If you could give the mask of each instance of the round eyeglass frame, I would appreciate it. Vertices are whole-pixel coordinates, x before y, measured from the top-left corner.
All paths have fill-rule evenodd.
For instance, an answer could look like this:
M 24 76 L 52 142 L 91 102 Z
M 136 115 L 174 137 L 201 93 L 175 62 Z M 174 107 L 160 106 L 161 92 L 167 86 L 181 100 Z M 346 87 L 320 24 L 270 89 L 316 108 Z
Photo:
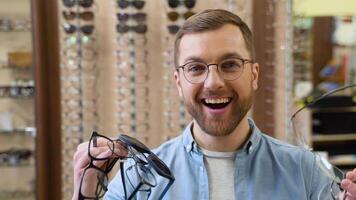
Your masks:
M 231 81 L 238 79 L 242 74 L 243 74 L 246 62 L 247 63 L 255 63 L 253 60 L 240 58 L 233 57 L 235 58 L 228 58 L 223 60 L 218 63 L 213 63 L 207 64 L 203 62 L 195 61 L 191 61 L 184 64 L 180 66 L 177 66 L 176 68 L 177 72 L 180 68 L 182 68 L 185 79 L 189 82 L 193 84 L 197 84 L 205 82 L 205 81 L 207 78 L 210 71 L 210 66 L 214 66 L 213 65 L 217 66 L 217 71 L 218 71 L 220 76 L 221 76 L 220 74 L 219 67 L 224 61 L 232 59 L 236 59 L 242 61 L 243 65 L 242 66 L 242 70 L 240 74 L 236 77 L 232 79 L 228 79 L 224 77 L 220 77 L 224 79 L 224 80 Z M 205 76 L 205 78 L 200 81 L 193 81 L 188 78 L 184 69 L 186 65 L 187 65 L 194 62 L 205 64 L 208 69 L 208 71 Z

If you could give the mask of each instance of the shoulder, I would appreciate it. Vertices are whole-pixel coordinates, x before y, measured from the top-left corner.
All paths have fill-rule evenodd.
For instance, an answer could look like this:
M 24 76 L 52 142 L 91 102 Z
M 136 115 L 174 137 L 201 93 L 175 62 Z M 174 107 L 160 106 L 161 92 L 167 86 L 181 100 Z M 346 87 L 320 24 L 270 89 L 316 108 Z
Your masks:
M 179 154 L 184 150 L 184 147 L 182 139 L 183 135 L 180 135 L 176 137 L 165 142 L 158 147 L 152 150 L 159 158 L 166 162 L 166 161 L 171 160 Z
M 261 133 L 261 148 L 266 151 L 271 156 L 279 160 L 281 160 L 286 164 L 290 164 L 296 166 L 303 166 L 309 168 L 313 168 L 314 162 L 314 156 L 312 152 L 302 147 L 289 144 L 289 143 L 273 138 L 265 134 Z

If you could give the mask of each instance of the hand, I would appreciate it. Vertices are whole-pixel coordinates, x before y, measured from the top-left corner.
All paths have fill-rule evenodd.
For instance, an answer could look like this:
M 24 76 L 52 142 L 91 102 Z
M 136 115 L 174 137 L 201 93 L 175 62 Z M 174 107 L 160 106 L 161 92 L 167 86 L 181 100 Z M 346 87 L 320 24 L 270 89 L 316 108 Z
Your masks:
M 347 191 L 347 198 L 346 196 L 345 200 L 356 200 L 356 168 L 352 171 L 347 172 L 346 177 L 346 178 L 342 180 L 341 185 L 342 188 Z
M 78 198 L 81 179 L 83 173 L 85 169 L 89 164 L 91 160 L 88 154 L 88 148 L 89 142 L 85 142 L 78 145 L 77 149 L 73 157 L 74 181 L 74 191 L 73 195 L 72 200 L 77 200 Z M 91 147 L 91 155 L 95 157 L 108 157 L 112 158 L 121 157 L 127 157 L 127 151 L 122 142 L 118 141 L 114 141 L 115 148 L 114 146 L 115 151 L 114 154 L 107 144 L 107 140 L 99 137 L 97 140 L 97 147 Z M 85 182 L 82 183 L 82 191 L 85 190 L 95 191 L 96 185 L 92 184 L 96 182 L 97 177 L 96 174 L 93 174 L 92 177 L 85 175 Z M 94 165 L 100 168 L 103 168 L 103 166 L 108 160 L 103 161 L 94 161 Z

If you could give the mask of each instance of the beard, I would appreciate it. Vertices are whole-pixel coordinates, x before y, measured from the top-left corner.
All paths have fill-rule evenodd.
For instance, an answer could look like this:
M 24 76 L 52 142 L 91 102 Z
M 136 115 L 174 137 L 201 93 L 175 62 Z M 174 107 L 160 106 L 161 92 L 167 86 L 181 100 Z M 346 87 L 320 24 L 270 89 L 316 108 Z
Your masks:
M 236 94 L 234 100 L 230 102 L 231 110 L 228 117 L 217 117 L 219 116 L 211 117 L 207 116 L 202 109 L 202 104 L 198 98 L 192 102 L 188 102 L 183 95 L 185 105 L 189 114 L 193 117 L 201 129 L 206 133 L 212 136 L 226 136 L 232 133 L 246 115 L 251 108 L 254 97 L 254 91 L 252 87 L 249 93 L 245 98 L 241 98 Z

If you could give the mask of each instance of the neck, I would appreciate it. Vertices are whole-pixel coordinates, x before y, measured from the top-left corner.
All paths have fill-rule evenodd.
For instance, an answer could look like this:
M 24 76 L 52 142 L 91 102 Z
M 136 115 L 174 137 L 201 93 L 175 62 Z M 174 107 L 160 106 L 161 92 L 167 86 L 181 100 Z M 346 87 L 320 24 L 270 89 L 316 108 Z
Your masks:
M 201 129 L 198 124 L 194 120 L 193 129 L 193 136 L 195 140 L 200 147 L 210 151 L 229 152 L 235 151 L 241 148 L 244 144 L 248 138 L 250 134 L 250 127 L 248 123 L 247 116 L 245 116 L 238 125 L 233 132 L 228 135 L 224 136 L 216 136 L 208 134 Z

